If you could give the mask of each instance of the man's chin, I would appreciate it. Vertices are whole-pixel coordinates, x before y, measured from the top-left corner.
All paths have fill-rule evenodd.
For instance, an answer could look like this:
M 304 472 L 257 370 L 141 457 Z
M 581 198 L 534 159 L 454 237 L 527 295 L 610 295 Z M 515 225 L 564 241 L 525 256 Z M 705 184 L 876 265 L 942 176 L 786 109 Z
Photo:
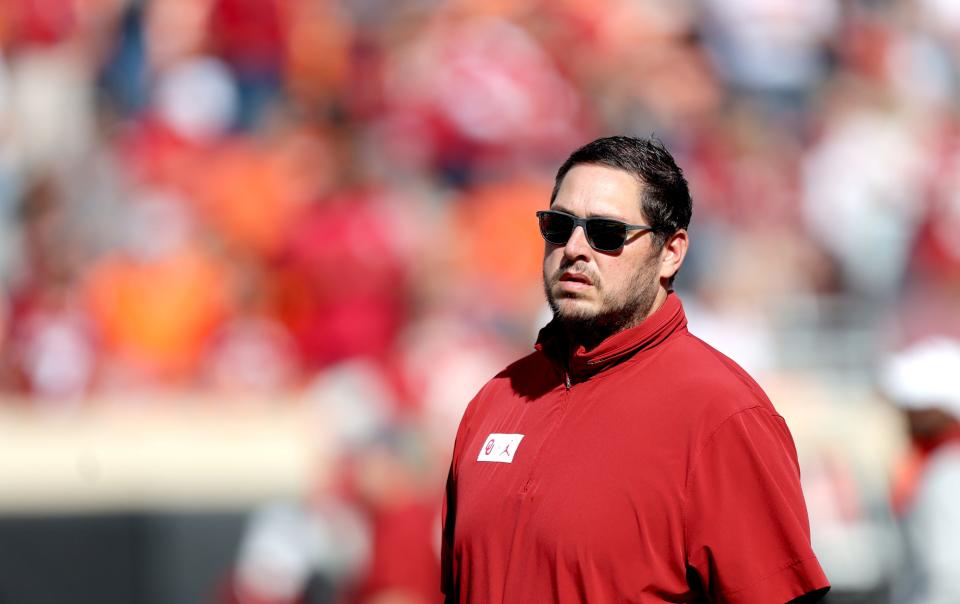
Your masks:
M 562 322 L 567 324 L 576 323 L 587 323 L 591 322 L 595 319 L 597 312 L 593 304 L 588 300 L 582 298 L 572 297 L 564 297 L 555 300 L 554 313 L 555 317 Z

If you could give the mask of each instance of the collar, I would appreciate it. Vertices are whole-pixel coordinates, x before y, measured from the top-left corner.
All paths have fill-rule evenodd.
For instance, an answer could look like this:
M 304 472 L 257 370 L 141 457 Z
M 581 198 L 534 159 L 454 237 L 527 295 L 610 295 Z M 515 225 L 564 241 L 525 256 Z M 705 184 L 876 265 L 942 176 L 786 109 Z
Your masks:
M 621 331 L 610 336 L 588 353 L 582 345 L 569 354 L 564 334 L 557 321 L 553 320 L 540 330 L 535 348 L 565 366 L 570 376 L 578 380 L 585 379 L 609 367 L 636 355 L 650 353 L 673 334 L 685 330 L 687 322 L 681 301 L 674 292 L 670 291 L 661 307 L 643 321 L 640 325 Z

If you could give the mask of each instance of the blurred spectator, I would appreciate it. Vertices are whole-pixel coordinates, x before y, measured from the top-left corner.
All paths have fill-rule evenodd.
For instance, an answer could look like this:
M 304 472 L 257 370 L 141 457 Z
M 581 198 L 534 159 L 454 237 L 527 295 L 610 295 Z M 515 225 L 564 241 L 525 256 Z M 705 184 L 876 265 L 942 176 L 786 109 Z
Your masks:
M 720 71 L 735 89 L 762 94 L 771 101 L 794 111 L 802 109 L 805 97 L 820 81 L 825 74 L 827 65 L 825 43 L 838 26 L 839 4 L 836 0 L 819 0 L 797 3 L 786 0 L 739 0 L 732 2 L 705 0 L 707 46 L 715 59 Z
M 208 18 L 209 41 L 215 54 L 225 60 L 231 69 L 239 90 L 239 109 L 236 113 L 235 125 L 241 129 L 250 129 L 259 122 L 264 111 L 279 98 L 282 88 L 282 74 L 286 44 L 286 7 L 295 3 L 278 0 L 210 0 L 211 6 Z
M 902 465 L 894 501 L 902 518 L 907 548 L 904 573 L 900 582 L 897 602 L 909 603 L 940 604 L 960 601 L 960 577 L 956 574 L 960 565 L 960 553 L 956 546 L 960 533 L 960 508 L 956 505 L 960 494 L 960 342 L 942 337 L 918 342 L 890 358 L 880 376 L 881 387 L 887 395 L 904 413 L 913 448 L 911 457 Z
M 89 150 L 94 141 L 94 92 L 89 65 L 84 62 L 85 57 L 69 46 L 55 46 L 47 48 L 37 48 L 13 54 L 9 66 L 9 105 L 12 118 L 10 122 L 12 141 L 27 170 L 34 170 L 63 165 L 78 160 L 81 155 Z
M 557 69 L 550 58 L 526 31 L 505 20 L 490 17 L 454 19 L 435 22 L 408 48 L 399 53 L 386 76 L 387 94 L 392 110 L 391 119 L 420 125 L 426 152 L 441 175 L 454 183 L 470 180 L 475 174 L 527 164 L 538 157 L 551 157 L 560 148 L 570 147 L 584 135 L 580 127 L 580 103 L 576 92 Z
M 216 595 L 218 604 L 319 604 L 336 601 L 344 584 L 352 584 L 363 570 L 369 556 L 370 542 L 369 529 L 361 516 L 345 502 L 330 498 L 308 507 L 284 503 L 268 504 L 252 514 L 239 549 L 235 570 Z
M 400 425 L 378 437 L 354 457 L 349 479 L 354 497 L 368 518 L 371 534 L 371 547 L 367 570 L 349 600 L 359 602 L 404 602 L 424 604 L 443 601 L 437 589 L 440 579 L 440 505 L 437 499 L 441 492 L 441 483 L 435 480 L 435 468 L 428 456 L 431 452 L 424 445 L 424 435 L 418 430 Z
M 929 158 L 922 134 L 908 116 L 893 109 L 865 106 L 857 101 L 855 110 L 843 107 L 854 99 L 840 99 L 834 113 L 828 115 L 823 135 L 804 160 L 803 210 L 809 233 L 838 259 L 846 281 L 854 292 L 888 301 L 903 279 L 909 248 L 921 216 L 923 183 L 929 176 Z M 843 90 L 842 95 L 857 93 Z
M 763 385 L 797 438 L 802 484 L 811 521 L 811 536 L 814 549 L 833 585 L 824 602 L 850 604 L 873 604 L 890 601 L 891 576 L 899 567 L 901 554 L 894 519 L 889 505 L 890 482 L 889 470 L 902 448 L 901 424 L 896 413 L 869 393 L 839 387 L 835 380 L 828 380 L 805 371 L 781 372 L 764 377 Z
M 84 285 L 92 320 L 97 325 L 110 360 L 103 369 L 102 386 L 109 389 L 146 386 L 156 388 L 166 383 L 177 385 L 188 384 L 208 341 L 228 312 L 225 270 L 221 263 L 192 240 L 192 218 L 182 200 L 164 195 L 147 194 L 136 201 L 125 225 L 129 243 L 126 251 L 102 257 L 90 270 Z
M 397 207 L 381 191 L 367 188 L 353 191 L 344 191 L 311 207 L 288 232 L 282 261 L 278 265 L 281 277 L 278 308 L 282 319 L 291 329 L 310 368 L 315 369 L 354 356 L 382 356 L 388 351 L 406 316 L 406 252 L 396 232 L 405 222 Z
M 519 179 L 513 181 L 486 184 L 469 188 L 455 200 L 452 252 L 456 262 L 452 269 L 458 277 L 461 290 L 483 295 L 482 305 L 504 318 L 525 310 L 529 321 L 531 310 L 539 307 L 542 302 L 542 292 L 535 281 L 541 270 L 542 241 L 527 229 L 529 218 L 549 201 L 551 186 L 547 181 Z M 501 242 L 497 246 L 490 242 Z
M 14 267 L 21 272 L 13 282 L 9 329 L 8 366 L 11 372 L 8 385 L 14 390 L 33 393 L 38 401 L 77 404 L 88 391 L 93 383 L 96 366 L 96 352 L 93 325 L 85 312 L 77 287 L 77 281 L 83 259 L 78 233 L 71 231 L 66 195 L 61 184 L 51 177 L 39 178 L 28 190 L 20 213 L 23 221 L 21 235 L 22 257 L 20 266 Z

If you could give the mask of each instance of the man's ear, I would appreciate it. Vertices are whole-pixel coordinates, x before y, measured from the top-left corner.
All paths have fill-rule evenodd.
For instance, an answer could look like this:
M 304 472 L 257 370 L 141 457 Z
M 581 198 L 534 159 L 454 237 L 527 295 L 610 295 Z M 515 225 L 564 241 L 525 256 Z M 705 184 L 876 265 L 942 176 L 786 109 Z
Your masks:
M 689 242 L 688 234 L 685 229 L 681 229 L 668 237 L 661 251 L 660 258 L 660 278 L 669 281 L 676 274 L 683 262 L 688 248 Z

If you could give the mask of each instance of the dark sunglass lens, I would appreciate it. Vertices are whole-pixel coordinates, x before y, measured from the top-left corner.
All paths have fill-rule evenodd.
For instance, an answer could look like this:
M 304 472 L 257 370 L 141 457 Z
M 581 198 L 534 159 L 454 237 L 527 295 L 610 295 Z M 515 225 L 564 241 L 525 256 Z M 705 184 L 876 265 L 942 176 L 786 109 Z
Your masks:
M 563 214 L 548 212 L 542 212 L 539 216 L 540 229 L 543 237 L 550 243 L 557 245 L 565 245 L 569 239 L 572 233 L 574 222 L 572 218 Z
M 624 244 L 627 232 L 625 224 L 617 221 L 598 219 L 594 219 L 587 222 L 587 232 L 588 238 L 594 247 L 601 251 L 614 251 L 620 249 Z

